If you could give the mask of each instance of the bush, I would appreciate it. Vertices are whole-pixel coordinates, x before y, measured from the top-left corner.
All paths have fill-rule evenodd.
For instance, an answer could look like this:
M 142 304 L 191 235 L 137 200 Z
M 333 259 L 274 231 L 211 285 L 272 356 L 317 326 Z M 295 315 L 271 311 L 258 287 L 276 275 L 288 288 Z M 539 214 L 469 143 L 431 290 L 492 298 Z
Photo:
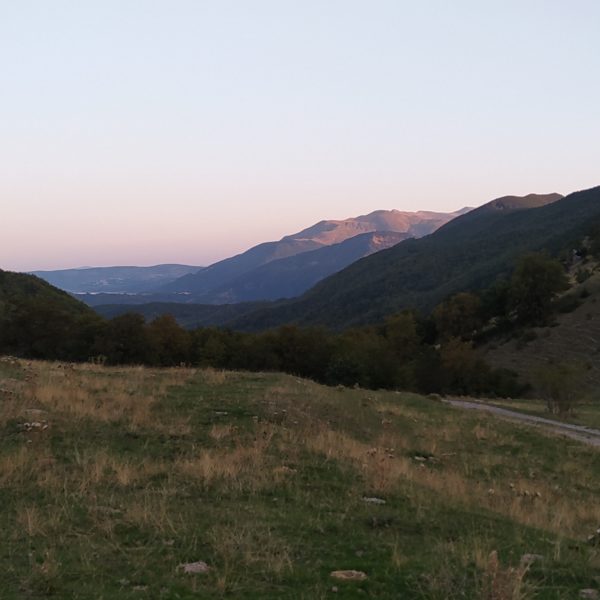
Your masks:
M 546 403 L 548 409 L 551 413 L 562 414 L 572 413 L 577 401 L 580 399 L 580 383 L 585 370 L 582 365 L 574 363 L 550 363 L 540 367 L 534 372 L 534 382 L 537 389 Z

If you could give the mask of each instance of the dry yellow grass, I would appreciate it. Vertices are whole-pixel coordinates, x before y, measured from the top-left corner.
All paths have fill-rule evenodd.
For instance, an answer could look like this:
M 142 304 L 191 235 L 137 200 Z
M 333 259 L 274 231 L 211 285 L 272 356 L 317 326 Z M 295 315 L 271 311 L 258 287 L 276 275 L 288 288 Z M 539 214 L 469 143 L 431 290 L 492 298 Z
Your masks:
M 220 386 L 226 383 L 229 376 L 228 372 L 222 370 L 218 370 L 210 367 L 209 367 L 198 370 L 199 377 L 202 381 L 208 385 L 213 386 Z
M 154 408 L 170 387 L 183 385 L 194 376 L 196 370 L 176 368 L 160 370 L 153 373 L 140 367 L 108 369 L 98 365 L 75 366 L 46 363 L 33 363 L 28 369 L 32 377 L 22 390 L 20 403 L 13 402 L 12 406 L 5 406 L 0 414 L 1 419 L 13 418 L 23 412 L 26 406 L 31 410 L 43 410 L 53 415 L 71 419 L 92 419 L 104 422 L 122 421 L 131 432 L 147 428 L 185 436 L 190 430 L 188 421 L 185 417 L 169 419 L 168 423 L 157 417 Z
M 136 525 L 144 527 L 163 536 L 168 536 L 176 534 L 180 529 L 186 525 L 182 515 L 172 508 L 173 493 L 171 489 L 164 487 L 151 492 L 145 491 L 130 501 L 125 508 L 124 517 L 125 522 L 132 523 Z
M 209 432 L 210 437 L 217 441 L 220 441 L 235 435 L 238 430 L 238 427 L 229 423 L 224 424 L 213 424 Z
M 292 569 L 292 560 L 289 546 L 270 529 L 266 527 L 257 527 L 251 524 L 238 523 L 233 525 L 221 525 L 211 528 L 208 533 L 208 538 L 213 548 L 224 564 L 226 572 L 232 573 L 239 572 L 240 567 L 258 569 L 276 575 L 280 575 Z
M 185 476 L 200 480 L 206 487 L 218 482 L 230 488 L 256 490 L 269 484 L 272 479 L 273 459 L 268 452 L 277 428 L 272 425 L 257 425 L 254 434 L 254 439 L 247 444 L 238 439 L 236 444 L 233 448 L 225 449 L 217 449 L 207 448 L 202 450 L 195 456 L 178 460 L 175 465 L 175 469 Z
M 559 489 L 546 481 L 517 479 L 508 486 L 505 482 L 483 484 L 470 477 L 470 463 L 462 463 L 453 457 L 433 463 L 426 461 L 417 461 L 394 453 L 403 446 L 402 439 L 395 439 L 388 434 L 383 434 L 377 441 L 377 445 L 370 445 L 359 441 L 345 434 L 325 427 L 321 424 L 321 428 L 315 433 L 307 434 L 301 438 L 309 450 L 323 455 L 328 459 L 348 461 L 359 469 L 371 491 L 383 494 L 397 491 L 400 486 L 411 485 L 413 497 L 419 497 L 419 488 L 426 488 L 461 506 L 472 507 L 484 507 L 508 517 L 521 524 L 574 535 L 592 529 L 595 523 L 600 521 L 600 507 L 592 497 L 579 498 L 577 505 Z M 447 439 L 456 428 L 452 424 L 444 435 L 445 427 L 440 429 L 440 436 Z M 477 426 L 473 432 L 476 438 L 489 427 Z
M 525 583 L 525 577 L 528 570 L 528 566 L 523 564 L 516 567 L 505 567 L 499 562 L 497 551 L 492 551 L 489 556 L 482 580 L 482 587 L 480 595 L 480 600 L 524 600 L 530 596 Z
M 45 535 L 45 526 L 44 519 L 40 513 L 39 509 L 35 506 L 24 506 L 17 509 L 16 522 L 20 529 L 26 533 L 30 537 L 37 535 Z

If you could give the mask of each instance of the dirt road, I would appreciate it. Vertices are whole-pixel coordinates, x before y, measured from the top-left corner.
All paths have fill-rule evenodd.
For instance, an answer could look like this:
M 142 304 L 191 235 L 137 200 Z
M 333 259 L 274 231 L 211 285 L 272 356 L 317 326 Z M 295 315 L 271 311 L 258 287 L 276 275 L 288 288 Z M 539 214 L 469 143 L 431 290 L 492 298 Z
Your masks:
M 521 422 L 540 427 L 550 432 L 565 436 L 595 447 L 600 447 L 600 430 L 590 428 L 583 426 L 555 421 L 550 419 L 522 413 L 476 401 L 470 401 L 458 399 L 446 398 L 444 402 L 453 406 L 464 409 L 484 411 L 505 419 Z

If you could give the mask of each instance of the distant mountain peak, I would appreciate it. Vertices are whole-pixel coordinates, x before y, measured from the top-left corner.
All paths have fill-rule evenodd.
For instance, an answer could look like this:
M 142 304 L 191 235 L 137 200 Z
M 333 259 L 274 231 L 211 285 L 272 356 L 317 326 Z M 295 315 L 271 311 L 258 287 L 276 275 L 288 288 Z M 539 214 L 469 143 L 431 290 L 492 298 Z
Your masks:
M 419 237 L 431 232 L 463 212 L 459 211 L 448 213 L 421 210 L 412 212 L 394 209 L 388 210 L 380 209 L 367 214 L 340 220 L 323 220 L 299 232 L 283 237 L 281 241 L 310 241 L 325 245 L 329 245 L 339 243 L 356 235 L 378 231 L 392 231 L 406 233 L 408 237 Z

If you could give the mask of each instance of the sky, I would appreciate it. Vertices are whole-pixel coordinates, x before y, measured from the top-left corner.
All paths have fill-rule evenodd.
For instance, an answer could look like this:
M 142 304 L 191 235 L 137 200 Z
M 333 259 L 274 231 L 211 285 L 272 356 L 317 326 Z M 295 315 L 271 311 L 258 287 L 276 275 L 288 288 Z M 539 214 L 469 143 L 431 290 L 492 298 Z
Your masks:
M 178 263 L 206 265 L 263 241 L 278 239 L 323 219 L 341 219 L 383 209 L 447 211 L 480 204 L 502 195 L 575 191 L 600 184 L 600 2 L 593 0 L 241 0 L 0 0 L 0 268 L 14 270 L 51 269 L 95 265 Z

